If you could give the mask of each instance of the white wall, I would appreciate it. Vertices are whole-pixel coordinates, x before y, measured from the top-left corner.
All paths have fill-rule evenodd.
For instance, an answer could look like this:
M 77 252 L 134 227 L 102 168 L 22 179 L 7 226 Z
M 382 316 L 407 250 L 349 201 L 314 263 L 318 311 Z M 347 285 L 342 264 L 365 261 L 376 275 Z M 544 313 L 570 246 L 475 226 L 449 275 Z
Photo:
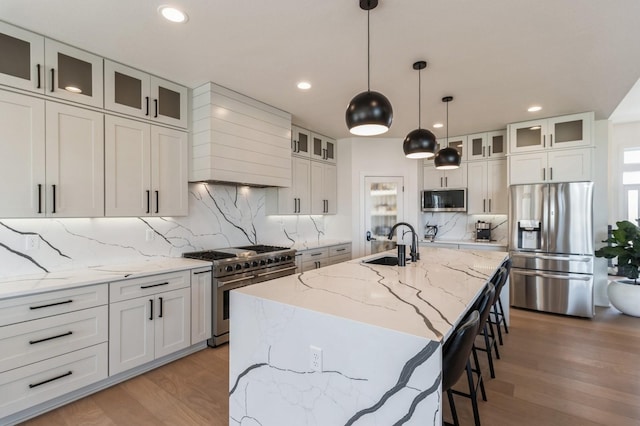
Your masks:
M 593 219 L 595 246 L 595 250 L 603 245 L 601 242 L 607 238 L 608 211 L 605 207 L 610 204 L 609 197 L 616 192 L 609 189 L 608 180 L 608 157 L 609 159 L 608 151 L 612 134 L 611 129 L 611 122 L 607 120 L 599 120 L 595 122 L 594 131 L 594 143 L 595 145 L 593 165 L 594 196 L 593 205 Z M 606 291 L 608 282 L 607 275 L 607 259 L 595 258 L 594 267 L 594 302 L 596 306 L 609 306 L 609 300 Z

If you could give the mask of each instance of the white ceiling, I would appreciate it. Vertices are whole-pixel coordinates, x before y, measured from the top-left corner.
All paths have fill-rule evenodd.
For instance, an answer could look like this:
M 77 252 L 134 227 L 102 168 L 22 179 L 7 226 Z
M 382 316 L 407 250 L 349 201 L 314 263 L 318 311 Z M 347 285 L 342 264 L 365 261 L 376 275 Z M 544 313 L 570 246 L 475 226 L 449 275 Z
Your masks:
M 425 59 L 429 65 L 422 73 L 422 127 L 444 120 L 443 95 L 455 96 L 449 107 L 449 131 L 451 135 L 503 128 L 508 122 L 593 110 L 597 119 L 608 118 L 640 76 L 640 0 L 383 0 L 371 13 L 371 88 L 388 96 L 394 108 L 393 126 L 386 136 L 403 137 L 418 125 L 417 72 L 412 69 L 413 61 Z M 160 18 L 155 9 L 166 1 L 158 0 L 0 0 L 0 19 L 192 87 L 211 81 L 293 113 L 294 122 L 336 138 L 349 137 L 344 120 L 345 107 L 354 95 L 366 89 L 366 13 L 359 8 L 358 0 L 177 0 L 172 3 L 185 9 L 191 18 L 185 25 L 172 24 Z M 294 85 L 303 78 L 314 84 L 309 92 L 300 92 Z M 534 114 L 525 111 L 530 104 L 542 104 L 543 110 Z M 446 132 L 442 129 L 434 132 L 441 138 Z

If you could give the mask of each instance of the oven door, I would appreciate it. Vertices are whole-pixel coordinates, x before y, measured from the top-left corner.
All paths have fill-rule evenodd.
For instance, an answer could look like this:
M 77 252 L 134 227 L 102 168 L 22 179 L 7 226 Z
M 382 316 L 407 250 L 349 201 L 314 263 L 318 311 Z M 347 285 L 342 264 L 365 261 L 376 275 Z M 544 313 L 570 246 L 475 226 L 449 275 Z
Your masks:
M 213 346 L 228 342 L 229 322 L 230 311 L 229 306 L 230 291 L 239 288 L 255 283 L 255 275 L 251 274 L 243 274 L 217 279 L 217 288 L 215 294 L 216 297 L 214 301 L 215 311 L 213 322 L 213 337 L 209 343 Z
M 296 270 L 295 263 L 291 266 L 281 268 L 263 271 L 256 274 L 254 282 L 257 283 L 278 278 L 294 274 Z

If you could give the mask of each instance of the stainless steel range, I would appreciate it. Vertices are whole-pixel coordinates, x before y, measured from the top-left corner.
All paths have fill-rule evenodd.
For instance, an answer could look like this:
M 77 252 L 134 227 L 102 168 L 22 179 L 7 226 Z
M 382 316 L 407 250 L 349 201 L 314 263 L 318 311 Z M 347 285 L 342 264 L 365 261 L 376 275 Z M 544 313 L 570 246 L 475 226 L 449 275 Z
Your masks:
M 231 290 L 257 283 L 289 275 L 295 273 L 295 256 L 296 250 L 282 247 L 263 245 L 248 246 L 184 253 L 183 257 L 198 259 L 213 262 L 212 282 L 213 286 L 212 297 L 212 307 L 213 337 L 207 341 L 210 346 L 214 347 L 229 341 L 229 294 Z

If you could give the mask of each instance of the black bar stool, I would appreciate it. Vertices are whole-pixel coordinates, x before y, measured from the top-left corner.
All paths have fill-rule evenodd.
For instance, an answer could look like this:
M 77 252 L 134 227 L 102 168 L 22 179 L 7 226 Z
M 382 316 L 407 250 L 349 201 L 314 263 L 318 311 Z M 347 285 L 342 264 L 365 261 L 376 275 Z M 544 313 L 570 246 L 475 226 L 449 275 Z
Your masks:
M 492 309 L 493 319 L 490 315 L 490 320 L 492 324 L 496 325 L 499 343 L 503 346 L 503 341 L 501 327 L 504 327 L 505 333 L 508 334 L 509 332 L 503 307 L 500 297 L 501 292 L 505 285 L 509 277 L 511 266 L 511 260 L 507 259 L 502 264 L 497 278 L 494 284 L 496 287 L 496 297 Z
M 486 352 L 490 371 L 491 378 L 495 378 L 495 371 L 493 363 L 493 353 L 494 351 L 498 360 L 500 357 L 495 337 L 495 333 L 493 329 L 493 325 L 489 320 L 492 306 L 495 299 L 495 288 L 492 283 L 488 283 L 484 291 L 477 301 L 475 307 L 479 311 L 480 319 L 479 331 L 478 336 L 482 336 L 484 342 L 484 346 L 479 346 L 474 343 L 473 348 L 473 353 L 476 369 L 480 369 L 477 356 L 477 351 L 481 351 Z

